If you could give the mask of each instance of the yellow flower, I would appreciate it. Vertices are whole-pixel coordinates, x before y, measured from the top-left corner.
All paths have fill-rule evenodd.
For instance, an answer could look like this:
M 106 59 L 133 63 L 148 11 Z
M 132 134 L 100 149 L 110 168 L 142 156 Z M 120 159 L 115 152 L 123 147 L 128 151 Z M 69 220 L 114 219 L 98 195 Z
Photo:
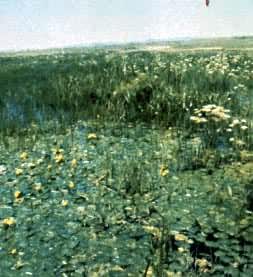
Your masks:
M 189 239 L 188 238 L 187 243 L 192 244 L 195 242 L 191 239 Z
M 183 253 L 186 252 L 186 249 L 182 247 L 180 247 L 177 249 L 179 253 Z
M 23 172 L 23 170 L 19 168 L 16 168 L 15 171 L 16 176 L 20 176 Z
M 14 197 L 17 199 L 21 198 L 22 194 L 20 191 L 15 191 L 14 193 Z
M 68 185 L 69 188 L 72 189 L 76 186 L 75 185 L 71 180 L 70 183 Z
M 160 169 L 160 175 L 163 177 L 167 176 L 169 174 L 169 170 L 166 166 L 162 165 Z
M 149 277 L 153 277 L 154 276 L 154 272 L 152 267 L 149 267 L 146 273 L 146 276 Z
M 17 253 L 17 249 L 13 248 L 15 249 L 12 249 L 9 253 L 12 255 L 16 255 Z
M 175 240 L 178 241 L 183 241 L 187 242 L 188 241 L 188 237 L 183 234 L 179 234 L 181 233 L 175 235 Z
M 212 265 L 204 258 L 200 259 L 196 259 L 195 264 L 197 266 L 200 268 L 200 271 L 206 271 L 207 267 L 209 267 Z
M 74 158 L 71 162 L 71 167 L 76 167 L 77 165 L 77 160 L 75 159 Z
M 192 116 L 191 115 L 190 120 L 197 124 L 204 123 L 208 121 L 206 118 L 197 116 Z
M 47 168 L 49 171 L 52 169 L 52 165 L 48 165 Z
M 40 183 L 35 183 L 33 187 L 34 189 L 35 190 L 39 192 L 40 191 L 42 191 L 42 184 Z
M 92 133 L 88 134 L 88 139 L 97 139 L 97 135 L 95 133 Z
M 201 108 L 200 110 L 196 109 L 195 109 L 194 113 L 199 116 L 192 116 L 190 119 L 196 123 L 198 124 L 200 123 L 207 122 L 207 119 L 202 117 L 202 115 L 204 115 L 209 118 L 210 118 L 216 122 L 218 122 L 222 120 L 225 120 L 230 118 L 230 115 L 227 113 L 230 113 L 230 110 L 226 109 L 223 107 L 210 104 L 211 105 L 206 105 Z
M 64 207 L 68 206 L 69 202 L 68 200 L 62 200 L 61 205 Z
M 64 161 L 64 157 L 63 154 L 59 153 L 61 154 L 57 154 L 56 153 L 55 158 L 56 163 L 62 163 Z
M 22 152 L 20 155 L 20 159 L 22 160 L 26 160 L 28 157 L 28 153 L 26 152 Z
M 2 221 L 3 225 L 7 226 L 7 227 L 15 225 L 16 222 L 14 218 L 12 217 L 8 217 L 10 218 L 6 218 Z
M 161 230 L 160 232 L 159 228 L 152 226 L 144 226 L 143 228 L 146 232 L 151 234 L 155 236 L 156 237 L 160 237 L 161 235 Z

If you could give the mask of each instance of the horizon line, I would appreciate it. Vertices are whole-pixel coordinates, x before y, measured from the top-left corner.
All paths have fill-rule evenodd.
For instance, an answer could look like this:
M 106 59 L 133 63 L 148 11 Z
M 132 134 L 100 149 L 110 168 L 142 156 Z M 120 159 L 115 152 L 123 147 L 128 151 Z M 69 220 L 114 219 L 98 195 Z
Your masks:
M 0 49 L 0 53 L 11 53 L 30 52 L 34 51 L 57 50 L 62 50 L 72 48 L 84 48 L 110 46 L 121 46 L 133 44 L 143 44 L 163 42 L 163 43 L 170 42 L 178 42 L 188 40 L 201 40 L 199 39 L 208 40 L 224 39 L 249 38 L 253 38 L 253 33 L 251 34 L 230 35 L 218 36 L 186 36 L 169 38 L 165 39 L 161 38 L 153 38 L 141 40 L 125 41 L 107 41 L 101 42 L 97 41 L 91 42 L 78 43 L 66 45 L 62 45 L 50 47 L 41 47 L 22 48 L 18 49 L 14 48 L 6 49 Z

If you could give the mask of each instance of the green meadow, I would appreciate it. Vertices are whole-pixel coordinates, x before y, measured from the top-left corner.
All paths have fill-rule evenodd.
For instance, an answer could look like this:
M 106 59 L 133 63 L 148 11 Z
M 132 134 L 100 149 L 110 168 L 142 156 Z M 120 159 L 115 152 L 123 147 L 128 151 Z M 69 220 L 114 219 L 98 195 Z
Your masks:
M 252 276 L 253 268 L 253 62 L 252 39 L 243 38 L 213 42 L 201 41 L 172 44 L 171 48 L 158 47 L 154 45 L 140 45 L 97 47 L 13 53 L 0 53 L 0 268 L 1 276 L 95 276 L 165 276 L 169 277 L 182 276 Z

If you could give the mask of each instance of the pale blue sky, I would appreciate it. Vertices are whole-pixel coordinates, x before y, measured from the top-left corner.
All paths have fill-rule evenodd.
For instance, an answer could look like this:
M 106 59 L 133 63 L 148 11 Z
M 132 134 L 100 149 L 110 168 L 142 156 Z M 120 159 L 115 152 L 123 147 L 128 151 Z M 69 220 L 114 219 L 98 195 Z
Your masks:
M 210 6 L 205 8 L 205 0 L 0 0 L 0 50 L 15 49 L 26 49 L 56 47 L 96 42 L 117 42 L 144 41 L 150 39 L 169 39 L 181 37 L 206 37 L 240 35 L 253 35 L 253 0 L 210 0 Z

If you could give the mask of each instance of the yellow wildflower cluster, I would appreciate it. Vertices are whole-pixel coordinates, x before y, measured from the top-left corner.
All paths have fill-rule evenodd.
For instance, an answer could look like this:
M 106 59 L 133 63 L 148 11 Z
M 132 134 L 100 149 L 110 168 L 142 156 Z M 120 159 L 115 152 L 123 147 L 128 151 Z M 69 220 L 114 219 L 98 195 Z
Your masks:
M 195 115 L 190 117 L 191 121 L 198 124 L 208 122 L 208 118 L 209 119 L 216 122 L 225 121 L 231 117 L 229 113 L 230 113 L 230 110 L 223 108 L 225 107 L 214 105 L 215 104 L 204 105 L 201 109 L 195 109 L 194 112 Z
M 205 67 L 206 71 L 210 77 L 219 74 L 223 75 L 227 75 L 228 77 L 237 78 L 238 74 L 242 72 L 242 68 L 239 67 L 241 57 L 239 55 L 232 59 L 232 62 L 237 64 L 236 68 L 231 67 L 231 61 L 229 61 L 228 56 L 224 53 L 220 54 L 219 52 L 219 54 L 212 56 L 207 59 L 204 59 L 205 63 L 206 63 Z

